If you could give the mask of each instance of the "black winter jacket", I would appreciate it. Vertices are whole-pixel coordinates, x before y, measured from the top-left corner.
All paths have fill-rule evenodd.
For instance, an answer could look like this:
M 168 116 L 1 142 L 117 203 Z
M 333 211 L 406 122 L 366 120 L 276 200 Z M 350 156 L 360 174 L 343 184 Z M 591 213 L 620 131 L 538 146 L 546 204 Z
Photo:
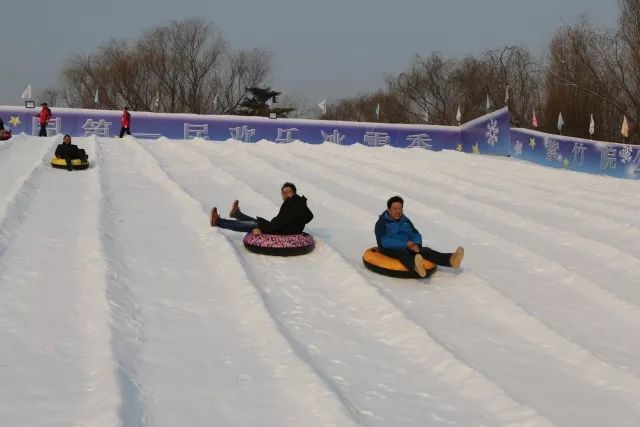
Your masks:
M 309 223 L 313 218 L 313 214 L 307 206 L 307 201 L 306 197 L 295 194 L 291 197 L 286 199 L 282 204 L 278 215 L 270 221 L 260 217 L 257 218 L 258 223 L 258 227 L 263 233 L 270 234 L 278 234 L 282 235 L 299 234 L 303 231 L 305 224 Z
M 79 149 L 77 145 L 71 144 L 59 144 L 56 149 L 55 156 L 59 158 L 70 159 L 80 159 L 85 160 L 86 154 L 83 149 Z

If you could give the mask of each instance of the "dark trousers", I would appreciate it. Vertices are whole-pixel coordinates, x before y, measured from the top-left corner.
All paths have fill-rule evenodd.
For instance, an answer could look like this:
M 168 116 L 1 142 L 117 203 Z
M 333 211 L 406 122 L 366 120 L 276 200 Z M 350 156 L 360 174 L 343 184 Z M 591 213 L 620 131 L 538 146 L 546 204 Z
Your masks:
M 39 137 L 46 137 L 47 135 L 47 133 L 46 128 L 47 124 L 41 124 L 40 126 Z
M 129 128 L 121 127 L 120 133 L 119 136 L 121 139 L 124 136 L 125 132 L 129 135 L 131 135 L 130 129 Z
M 72 170 L 73 170 L 72 160 L 75 159 L 71 156 L 66 156 L 65 159 L 67 166 L 67 170 L 71 171 Z
M 409 271 L 413 271 L 415 267 L 415 257 L 416 253 L 407 249 L 386 249 L 380 248 L 380 252 L 386 255 L 399 260 Z M 442 266 L 451 267 L 450 260 L 452 253 L 441 253 L 427 247 L 420 247 L 420 253 L 424 259 L 432 262 L 437 265 Z
M 228 219 L 219 218 L 216 223 L 216 226 L 225 229 L 241 232 L 249 232 L 258 227 L 258 223 L 256 219 L 244 214 L 238 210 L 235 219 L 230 220 Z

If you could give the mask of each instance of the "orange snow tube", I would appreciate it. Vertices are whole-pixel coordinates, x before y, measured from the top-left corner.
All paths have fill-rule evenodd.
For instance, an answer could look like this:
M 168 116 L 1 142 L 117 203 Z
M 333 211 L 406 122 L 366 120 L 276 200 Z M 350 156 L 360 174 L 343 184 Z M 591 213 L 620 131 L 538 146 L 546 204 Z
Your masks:
M 366 250 L 363 255 L 363 264 L 369 269 L 380 274 L 394 277 L 407 278 L 421 278 L 415 271 L 410 271 L 398 260 L 381 253 L 377 247 L 373 247 Z M 431 276 L 436 270 L 436 265 L 430 261 L 424 260 L 424 266 L 427 273 L 426 277 Z

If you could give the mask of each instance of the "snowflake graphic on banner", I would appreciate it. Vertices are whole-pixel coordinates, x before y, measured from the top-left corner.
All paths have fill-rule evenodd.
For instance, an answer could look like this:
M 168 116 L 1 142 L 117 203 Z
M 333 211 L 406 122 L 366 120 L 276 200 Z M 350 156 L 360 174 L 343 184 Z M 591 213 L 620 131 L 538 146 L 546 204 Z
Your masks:
M 523 143 L 518 140 L 516 142 L 514 146 L 514 155 L 517 156 L 521 156 L 523 151 Z
M 491 119 L 487 125 L 487 130 L 486 134 L 487 140 L 487 144 L 493 147 L 494 147 L 497 142 L 498 142 L 499 130 L 498 123 L 496 119 Z
M 631 161 L 632 157 L 633 150 L 630 146 L 625 146 L 620 150 L 619 155 L 620 158 L 624 164 L 625 164 Z

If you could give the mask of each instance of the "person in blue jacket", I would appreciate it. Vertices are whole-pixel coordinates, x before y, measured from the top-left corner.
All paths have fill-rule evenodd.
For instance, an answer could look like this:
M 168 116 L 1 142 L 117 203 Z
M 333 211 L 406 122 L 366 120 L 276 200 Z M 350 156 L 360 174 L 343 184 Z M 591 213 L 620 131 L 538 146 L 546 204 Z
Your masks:
M 422 238 L 420 233 L 403 213 L 404 200 L 399 196 L 393 196 L 387 202 L 387 209 L 380 216 L 375 225 L 375 233 L 378 246 L 381 252 L 388 256 L 398 259 L 409 271 L 413 270 L 421 277 L 426 277 L 426 271 L 423 264 L 424 259 L 441 266 L 459 268 L 464 256 L 464 247 L 458 247 L 454 253 L 441 253 L 430 248 L 422 246 Z

